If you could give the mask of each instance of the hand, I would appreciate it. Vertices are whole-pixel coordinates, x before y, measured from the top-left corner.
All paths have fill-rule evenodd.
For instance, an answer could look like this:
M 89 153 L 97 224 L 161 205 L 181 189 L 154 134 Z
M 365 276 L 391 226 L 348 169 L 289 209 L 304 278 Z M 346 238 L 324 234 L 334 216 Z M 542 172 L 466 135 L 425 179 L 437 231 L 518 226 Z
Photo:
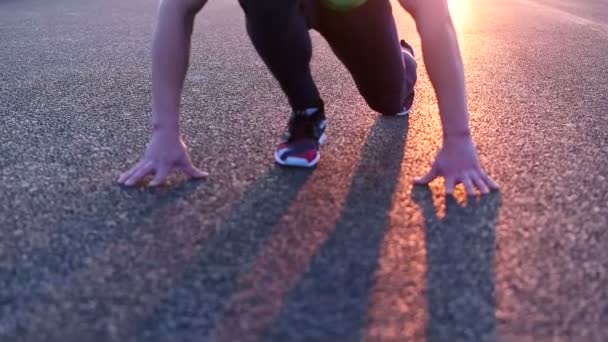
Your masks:
M 118 182 L 126 186 L 132 186 L 143 180 L 147 176 L 152 174 L 155 176 L 149 184 L 151 186 L 158 186 L 163 184 L 172 170 L 180 170 L 184 172 L 191 178 L 206 178 L 208 174 L 193 166 L 187 151 L 187 147 L 180 135 L 176 132 L 155 131 L 152 135 L 150 142 L 146 149 L 143 159 L 130 169 L 120 175 Z
M 470 136 L 463 136 L 445 140 L 442 148 L 439 152 L 433 165 L 429 173 L 423 177 L 413 180 L 417 184 L 427 184 L 442 175 L 445 179 L 446 194 L 452 195 L 455 187 L 458 183 L 463 183 L 468 195 L 474 196 L 476 186 L 483 195 L 489 193 L 491 188 L 493 190 L 499 189 L 497 183 L 484 172 L 480 165 L 475 147 Z

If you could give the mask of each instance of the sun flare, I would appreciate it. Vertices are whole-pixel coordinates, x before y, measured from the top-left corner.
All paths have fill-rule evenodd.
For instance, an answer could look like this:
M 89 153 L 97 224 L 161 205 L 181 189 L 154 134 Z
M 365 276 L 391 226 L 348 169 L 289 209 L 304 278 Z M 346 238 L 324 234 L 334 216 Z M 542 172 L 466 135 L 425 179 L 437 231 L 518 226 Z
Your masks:
M 451 16 L 456 26 L 460 27 L 464 25 L 466 21 L 469 10 L 469 0 L 448 0 L 448 4 Z

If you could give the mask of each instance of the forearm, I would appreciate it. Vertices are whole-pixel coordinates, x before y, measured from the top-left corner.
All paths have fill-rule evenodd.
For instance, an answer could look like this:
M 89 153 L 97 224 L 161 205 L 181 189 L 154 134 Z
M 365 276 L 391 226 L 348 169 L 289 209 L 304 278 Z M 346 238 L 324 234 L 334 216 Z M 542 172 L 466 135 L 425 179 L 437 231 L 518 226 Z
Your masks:
M 152 123 L 155 128 L 166 128 L 179 130 L 179 109 L 182 90 L 189 62 L 190 46 L 190 39 L 196 10 L 183 1 L 179 0 L 167 0 L 161 2 L 152 50 Z M 205 2 L 201 2 L 201 7 Z
M 426 69 L 436 94 L 440 112 L 444 138 L 469 135 L 470 133 L 469 127 L 467 99 L 464 74 L 464 69 L 456 33 L 445 0 L 416 0 L 418 8 L 415 9 L 415 17 L 418 31 L 420 35 Z

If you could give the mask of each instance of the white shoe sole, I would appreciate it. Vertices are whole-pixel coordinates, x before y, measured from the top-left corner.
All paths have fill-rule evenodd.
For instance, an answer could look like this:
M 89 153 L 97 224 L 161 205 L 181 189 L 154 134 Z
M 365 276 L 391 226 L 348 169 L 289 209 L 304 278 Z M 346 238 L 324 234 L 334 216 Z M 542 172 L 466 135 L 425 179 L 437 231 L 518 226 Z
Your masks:
M 284 160 L 280 158 L 281 150 L 277 150 L 274 154 L 274 158 L 277 163 L 283 166 L 297 167 L 304 168 L 311 168 L 315 166 L 318 162 L 320 158 L 320 152 L 318 152 L 315 158 L 310 162 L 305 159 L 301 158 L 289 157 Z M 319 140 L 319 144 L 321 145 L 326 141 L 326 136 L 324 133 Z
M 411 108 L 407 110 L 405 110 L 405 109 L 401 112 L 395 114 L 394 116 L 398 116 L 403 117 L 401 116 L 406 116 L 411 112 Z

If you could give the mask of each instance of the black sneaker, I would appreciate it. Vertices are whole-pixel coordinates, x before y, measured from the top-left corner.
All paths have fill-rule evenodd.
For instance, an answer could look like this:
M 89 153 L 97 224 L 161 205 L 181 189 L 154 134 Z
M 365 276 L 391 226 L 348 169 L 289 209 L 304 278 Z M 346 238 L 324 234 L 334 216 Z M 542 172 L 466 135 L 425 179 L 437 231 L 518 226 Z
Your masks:
M 415 93 L 414 89 L 417 78 L 417 63 L 415 59 L 415 53 L 413 47 L 406 42 L 405 40 L 401 40 L 400 44 L 401 46 L 406 69 L 406 80 L 408 88 L 411 90 L 406 99 L 404 105 L 404 110 L 394 115 L 399 116 L 404 116 L 409 114 L 412 108 L 414 101 Z
M 284 166 L 303 167 L 309 168 L 315 166 L 318 162 L 320 157 L 319 148 L 325 139 L 325 130 L 326 126 L 324 108 L 322 104 L 319 107 L 293 112 L 289 121 L 288 128 L 288 132 L 284 141 L 277 148 L 274 155 L 277 163 Z

